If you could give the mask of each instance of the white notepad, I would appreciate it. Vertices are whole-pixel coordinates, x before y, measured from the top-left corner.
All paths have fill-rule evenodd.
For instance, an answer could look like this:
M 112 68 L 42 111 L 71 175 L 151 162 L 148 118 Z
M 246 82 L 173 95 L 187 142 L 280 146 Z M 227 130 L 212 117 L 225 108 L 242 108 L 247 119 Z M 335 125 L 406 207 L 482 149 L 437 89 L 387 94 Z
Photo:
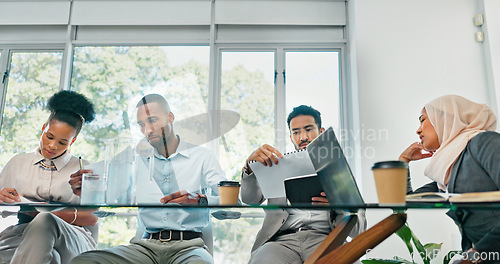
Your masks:
M 298 176 L 312 175 L 316 175 L 316 172 L 311 160 L 306 149 L 302 149 L 302 150 L 286 153 L 283 158 L 278 158 L 278 164 L 273 164 L 273 167 L 265 166 L 258 162 L 250 162 L 250 166 L 256 177 L 265 198 L 278 198 L 286 196 L 284 183 L 285 179 Z

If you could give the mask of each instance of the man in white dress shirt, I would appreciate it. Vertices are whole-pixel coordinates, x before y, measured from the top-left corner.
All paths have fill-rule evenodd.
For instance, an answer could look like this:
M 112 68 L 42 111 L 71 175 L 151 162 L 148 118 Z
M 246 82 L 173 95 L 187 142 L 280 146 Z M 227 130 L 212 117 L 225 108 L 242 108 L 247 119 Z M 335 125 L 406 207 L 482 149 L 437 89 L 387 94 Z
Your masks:
M 218 196 L 217 184 L 221 181 L 225 180 L 225 176 L 214 154 L 208 149 L 185 142 L 175 134 L 173 128 L 174 116 L 169 107 L 167 101 L 159 94 L 150 94 L 143 97 L 137 105 L 137 121 L 146 139 L 154 148 L 154 169 L 153 178 L 165 197 L 157 197 L 162 203 L 195 204 L 205 205 L 210 204 L 218 204 Z M 182 209 L 169 207 L 170 208 L 139 208 L 138 221 L 139 225 L 145 228 L 144 236 L 131 238 L 131 245 L 114 247 L 109 249 L 87 252 L 74 259 L 71 263 L 200 263 L 213 263 L 213 259 L 207 247 L 202 239 L 202 229 L 209 225 L 209 209 L 203 208 Z M 79 175 L 83 170 L 71 176 L 75 179 L 70 182 L 75 192 L 79 193 L 80 180 Z

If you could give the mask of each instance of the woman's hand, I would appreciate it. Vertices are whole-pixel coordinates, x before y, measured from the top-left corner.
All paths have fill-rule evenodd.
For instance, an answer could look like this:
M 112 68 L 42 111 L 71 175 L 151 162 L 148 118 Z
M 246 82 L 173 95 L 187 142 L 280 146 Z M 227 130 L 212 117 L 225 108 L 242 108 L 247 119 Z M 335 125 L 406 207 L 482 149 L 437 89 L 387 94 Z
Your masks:
M 425 153 L 422 151 L 426 151 L 423 146 L 420 142 L 416 142 L 412 144 L 405 150 L 402 153 L 399 157 L 399 160 L 408 163 L 411 161 L 432 157 L 433 153 L 434 152 L 425 152 Z
M 92 173 L 92 170 L 85 169 L 81 169 L 76 172 L 70 175 L 70 180 L 67 182 L 70 184 L 74 194 L 78 196 L 81 196 L 82 176 L 85 173 Z
M 0 190 L 0 201 L 9 203 L 20 202 L 22 202 L 21 201 L 20 197 L 15 188 L 2 188 L 4 189 Z

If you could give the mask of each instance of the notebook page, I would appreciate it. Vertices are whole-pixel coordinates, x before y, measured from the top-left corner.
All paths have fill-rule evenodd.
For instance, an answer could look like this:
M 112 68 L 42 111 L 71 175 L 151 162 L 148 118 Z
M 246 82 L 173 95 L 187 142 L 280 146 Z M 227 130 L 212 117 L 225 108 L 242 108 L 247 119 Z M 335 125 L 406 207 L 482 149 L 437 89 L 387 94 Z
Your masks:
M 284 154 L 284 158 L 278 159 L 278 164 L 273 164 L 273 167 L 265 166 L 258 162 L 252 162 L 249 164 L 256 177 L 265 198 L 277 198 L 286 196 L 285 191 L 284 180 L 291 177 L 317 174 L 314 168 L 306 149 Z

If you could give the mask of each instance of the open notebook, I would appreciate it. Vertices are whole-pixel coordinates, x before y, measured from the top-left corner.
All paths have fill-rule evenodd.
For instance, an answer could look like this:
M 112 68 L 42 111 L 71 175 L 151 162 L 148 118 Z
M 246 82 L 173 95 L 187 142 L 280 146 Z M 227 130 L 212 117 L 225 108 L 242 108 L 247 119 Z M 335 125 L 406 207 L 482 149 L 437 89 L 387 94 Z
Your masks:
M 254 171 L 264 196 L 268 198 L 285 197 L 286 191 L 283 183 L 291 178 L 302 180 L 297 182 L 302 183 L 307 182 L 310 187 L 303 193 L 308 193 L 310 188 L 316 188 L 311 193 L 321 190 L 325 192 L 328 200 L 331 205 L 340 205 L 355 206 L 364 205 L 364 202 L 339 143 L 335 135 L 332 126 L 322 133 L 303 150 L 287 153 L 284 158 L 279 160 L 279 164 L 268 167 L 256 162 L 250 163 L 250 167 Z M 294 186 L 294 190 L 289 191 L 287 197 L 293 192 L 298 192 L 302 186 Z M 313 182 L 319 182 L 309 177 L 315 175 L 319 178 L 320 188 Z
M 456 193 L 447 193 L 427 192 L 408 195 L 406 197 L 406 202 L 421 202 L 423 203 L 430 202 L 428 203 L 435 202 L 466 203 L 481 203 L 496 202 L 500 202 L 500 191 L 492 191 L 488 192 L 478 192 L 458 194 Z
M 316 175 L 315 169 L 305 148 L 302 150 L 296 151 L 284 154 L 282 159 L 279 159 L 279 163 L 272 166 L 265 166 L 258 162 L 253 161 L 249 164 L 258 181 L 264 197 L 269 198 L 278 198 L 286 196 L 284 182 L 286 179 L 295 177 Z

